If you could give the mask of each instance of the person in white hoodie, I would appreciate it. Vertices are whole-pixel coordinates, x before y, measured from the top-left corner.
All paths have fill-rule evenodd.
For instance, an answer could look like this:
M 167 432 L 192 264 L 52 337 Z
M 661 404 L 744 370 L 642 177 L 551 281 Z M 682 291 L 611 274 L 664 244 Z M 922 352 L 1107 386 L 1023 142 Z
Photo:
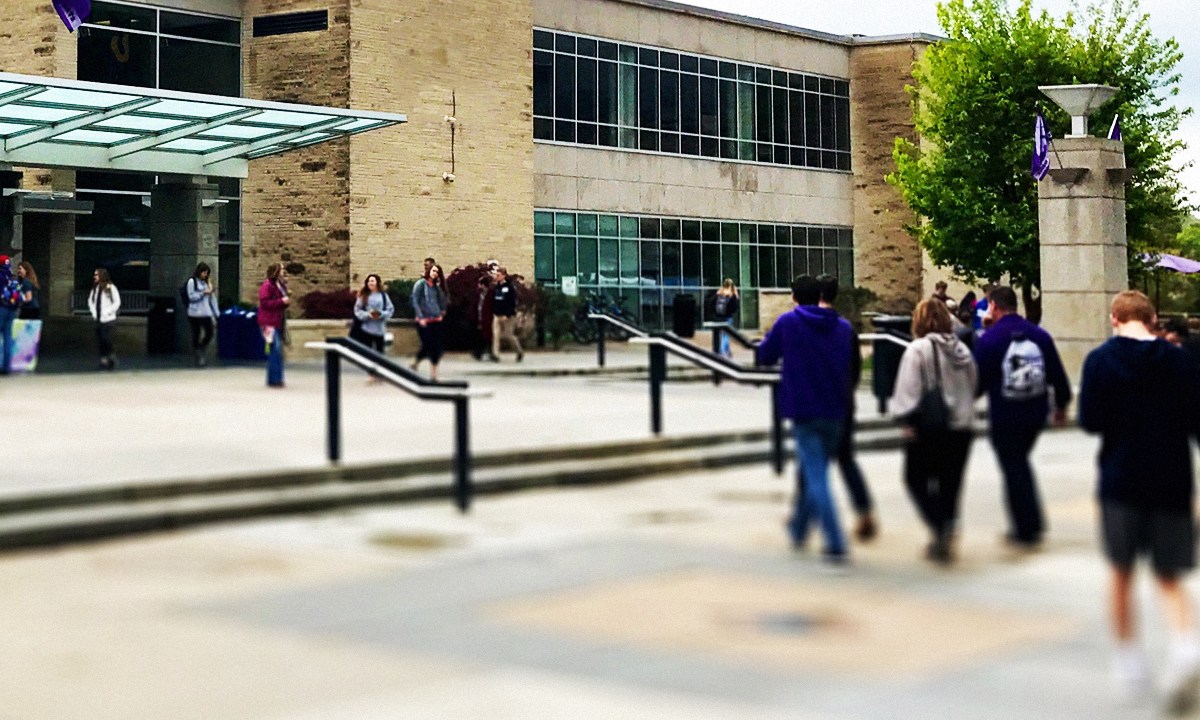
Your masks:
M 97 268 L 93 275 L 93 286 L 88 297 L 88 307 L 90 315 L 94 321 L 99 351 L 101 369 L 114 370 L 116 361 L 111 335 L 112 328 L 116 321 L 121 303 L 120 295 L 117 288 L 111 281 L 107 269 Z
M 926 552 L 927 559 L 940 565 L 952 562 L 962 478 L 971 445 L 977 371 L 971 351 L 953 332 L 953 325 L 947 306 L 938 299 L 921 301 L 914 312 L 912 324 L 913 341 L 902 357 L 890 406 L 894 415 L 901 424 L 905 438 L 905 483 L 921 517 L 933 534 Z M 937 389 L 947 408 L 945 428 L 918 430 L 917 411 L 924 393 Z

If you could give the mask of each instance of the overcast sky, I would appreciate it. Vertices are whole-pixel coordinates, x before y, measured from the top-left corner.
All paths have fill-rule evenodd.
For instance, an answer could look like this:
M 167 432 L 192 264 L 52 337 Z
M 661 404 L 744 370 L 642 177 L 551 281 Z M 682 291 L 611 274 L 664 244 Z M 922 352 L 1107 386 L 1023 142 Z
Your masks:
M 937 0 L 857 0 L 853 3 L 783 2 L 779 0 L 677 0 L 687 4 L 776 21 L 805 28 L 840 34 L 886 35 L 919 32 L 941 34 L 936 15 Z M 1158 38 L 1174 37 L 1180 44 L 1184 57 L 1179 67 L 1182 76 L 1179 96 L 1174 100 L 1179 107 L 1200 106 L 1200 24 L 1197 20 L 1200 0 L 1141 0 L 1141 10 L 1149 15 L 1152 30 Z M 1179 164 L 1191 160 L 1197 165 L 1185 171 L 1179 176 L 1192 202 L 1200 203 L 1200 116 L 1185 119 L 1179 131 L 1180 137 L 1190 148 L 1176 156 Z M 1060 16 L 1072 7 L 1070 0 L 1034 0 L 1034 7 L 1048 9 L 1053 15 Z M 1095 135 L 1101 129 L 1089 128 Z M 1056 129 L 1060 136 L 1066 129 Z

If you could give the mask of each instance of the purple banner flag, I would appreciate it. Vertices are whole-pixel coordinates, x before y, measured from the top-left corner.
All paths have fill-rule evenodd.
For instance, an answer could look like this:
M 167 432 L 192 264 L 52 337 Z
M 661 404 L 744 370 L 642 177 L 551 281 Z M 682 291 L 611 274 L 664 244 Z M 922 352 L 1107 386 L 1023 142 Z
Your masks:
M 74 32 L 90 14 L 90 0 L 52 0 L 52 4 L 59 16 L 69 31 Z
M 1122 137 L 1119 114 L 1114 116 L 1108 135 L 1108 139 L 1113 140 L 1122 140 Z
M 1036 115 L 1034 141 L 1034 146 L 1031 161 L 1031 173 L 1036 181 L 1044 178 L 1050 168 L 1049 155 L 1049 149 L 1051 135 L 1043 116 L 1040 112 Z

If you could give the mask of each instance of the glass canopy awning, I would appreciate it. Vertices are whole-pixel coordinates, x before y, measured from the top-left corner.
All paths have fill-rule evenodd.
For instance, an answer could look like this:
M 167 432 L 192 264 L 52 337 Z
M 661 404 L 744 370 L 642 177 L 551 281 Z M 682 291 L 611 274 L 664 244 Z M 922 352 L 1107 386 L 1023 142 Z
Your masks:
M 405 122 L 403 114 L 348 110 L 319 106 L 293 104 L 4 73 L 0 73 L 0 164 L 149 172 L 245 178 L 249 160 Z

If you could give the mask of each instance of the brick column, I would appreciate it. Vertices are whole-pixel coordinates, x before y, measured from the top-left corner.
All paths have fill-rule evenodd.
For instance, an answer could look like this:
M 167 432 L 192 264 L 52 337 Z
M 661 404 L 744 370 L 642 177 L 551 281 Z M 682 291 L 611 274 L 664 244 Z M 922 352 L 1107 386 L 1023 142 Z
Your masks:
M 149 290 L 151 298 L 173 299 L 175 308 L 175 347 L 177 352 L 187 352 L 191 347 L 190 331 L 186 319 L 186 309 L 179 300 L 178 290 L 190 276 L 199 262 L 206 262 L 212 268 L 211 279 L 218 278 L 218 246 L 219 228 L 217 207 L 218 185 L 208 183 L 204 177 L 176 176 L 162 176 L 151 193 Z
M 1091 137 L 1069 137 L 1056 141 L 1050 164 L 1058 166 L 1039 185 L 1039 233 L 1043 314 L 1042 325 L 1054 336 L 1069 377 L 1078 382 L 1085 355 L 1112 335 L 1108 312 L 1114 295 L 1128 288 L 1124 175 L 1125 161 L 1122 141 Z

